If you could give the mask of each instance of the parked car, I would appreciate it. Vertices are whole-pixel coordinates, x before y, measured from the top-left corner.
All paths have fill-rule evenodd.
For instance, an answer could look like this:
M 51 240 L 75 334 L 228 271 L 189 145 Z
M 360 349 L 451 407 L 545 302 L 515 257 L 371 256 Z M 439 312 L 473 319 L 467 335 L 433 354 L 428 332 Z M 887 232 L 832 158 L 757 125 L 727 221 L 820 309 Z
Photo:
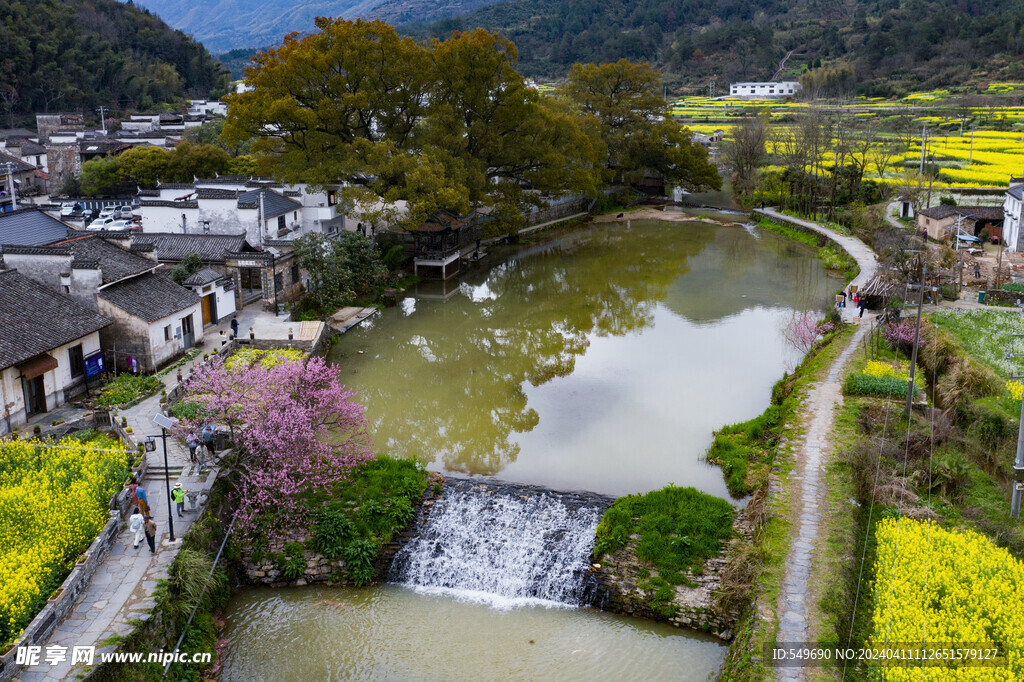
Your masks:
M 76 202 L 64 202 L 61 206 L 60 213 L 61 217 L 74 217 L 76 213 L 80 215 L 83 209 L 82 205 Z
M 114 215 L 116 218 L 124 220 L 131 220 L 136 216 L 132 211 L 132 207 L 127 205 L 121 205 L 117 210 Z
M 99 215 L 99 219 L 115 218 L 115 213 L 119 211 L 119 207 L 106 207 L 101 210 Z
M 88 225 L 87 230 L 121 231 L 130 229 L 131 225 L 130 221 L 112 218 L 100 218 Z

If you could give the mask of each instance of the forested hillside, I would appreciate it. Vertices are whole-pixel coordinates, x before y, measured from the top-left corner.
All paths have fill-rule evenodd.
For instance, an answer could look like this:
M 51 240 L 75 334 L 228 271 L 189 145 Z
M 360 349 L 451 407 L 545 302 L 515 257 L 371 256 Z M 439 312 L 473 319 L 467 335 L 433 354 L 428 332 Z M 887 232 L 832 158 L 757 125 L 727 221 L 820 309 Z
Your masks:
M 217 96 L 227 87 L 227 73 L 205 49 L 149 12 L 112 0 L 0 0 L 0 104 L 6 123 L 38 112 L 81 111 L 90 116 L 96 107 L 145 108 L 183 96 Z
M 644 0 L 513 0 L 428 25 L 409 25 L 404 29 L 417 36 L 442 35 L 479 26 L 499 32 L 515 42 L 520 54 L 520 68 L 530 76 L 559 77 L 575 62 L 611 61 L 624 57 L 634 60 L 648 60 L 665 71 L 668 83 L 706 90 L 709 80 L 717 78 L 719 94 L 729 81 L 770 79 L 790 50 L 781 76 L 795 76 L 808 66 L 840 64 L 851 67 L 860 93 L 886 95 L 906 89 L 953 85 L 984 72 L 989 78 L 1024 79 L 1024 3 L 1019 0 Z

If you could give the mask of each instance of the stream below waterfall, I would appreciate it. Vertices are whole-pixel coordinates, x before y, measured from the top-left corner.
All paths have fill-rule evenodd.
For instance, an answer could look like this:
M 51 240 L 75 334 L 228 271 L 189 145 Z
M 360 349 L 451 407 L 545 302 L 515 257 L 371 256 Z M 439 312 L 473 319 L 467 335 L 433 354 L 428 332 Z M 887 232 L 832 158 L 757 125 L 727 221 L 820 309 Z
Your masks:
M 528 247 L 492 248 L 487 263 L 446 284 L 424 284 L 405 294 L 397 305 L 345 334 L 329 355 L 365 407 L 377 450 L 417 458 L 431 469 L 451 473 L 444 494 L 393 561 L 388 584 L 364 588 L 313 586 L 287 589 L 247 588 L 237 591 L 228 606 L 226 636 L 231 642 L 220 677 L 226 680 L 324 680 L 347 679 L 456 680 L 556 679 L 561 680 L 705 680 L 719 669 L 727 647 L 712 637 L 596 610 L 585 579 L 597 523 L 610 497 L 658 488 L 670 482 L 728 498 L 721 470 L 701 460 L 716 428 L 754 417 L 768 405 L 772 386 L 800 357 L 783 339 L 784 324 L 803 310 L 820 310 L 840 281 L 827 275 L 811 249 L 750 227 L 690 222 L 636 221 L 592 226 Z M 494 477 L 561 490 L 588 490 L 601 495 L 530 495 L 489 481 Z

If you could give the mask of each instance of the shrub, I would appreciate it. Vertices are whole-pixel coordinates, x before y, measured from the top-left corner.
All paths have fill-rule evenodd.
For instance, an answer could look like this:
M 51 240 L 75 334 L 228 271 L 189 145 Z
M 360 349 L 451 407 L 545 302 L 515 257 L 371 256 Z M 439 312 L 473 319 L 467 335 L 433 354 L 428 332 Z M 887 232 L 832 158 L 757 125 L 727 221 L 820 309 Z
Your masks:
M 314 539 L 314 548 L 321 554 L 329 559 L 334 559 L 340 556 L 345 545 L 352 537 L 354 528 L 352 522 L 340 508 L 326 508 L 321 510 L 317 522 Z
M 881 377 L 855 373 L 848 376 L 845 384 L 844 393 L 848 395 L 874 395 L 898 397 L 906 396 L 908 385 L 908 380 L 891 377 Z
M 1024 283 L 1014 282 L 1008 282 L 1010 283 L 1005 283 L 1000 286 L 1000 290 L 1024 293 Z
M 361 586 L 371 583 L 375 575 L 373 564 L 377 554 L 377 547 L 374 542 L 367 540 L 355 540 L 346 545 L 343 553 L 347 571 L 355 584 Z
M 284 545 L 284 553 L 278 557 L 278 565 L 282 573 L 282 576 L 288 580 L 294 580 L 299 578 L 305 573 L 306 565 L 304 556 L 305 548 L 301 543 L 291 542 Z

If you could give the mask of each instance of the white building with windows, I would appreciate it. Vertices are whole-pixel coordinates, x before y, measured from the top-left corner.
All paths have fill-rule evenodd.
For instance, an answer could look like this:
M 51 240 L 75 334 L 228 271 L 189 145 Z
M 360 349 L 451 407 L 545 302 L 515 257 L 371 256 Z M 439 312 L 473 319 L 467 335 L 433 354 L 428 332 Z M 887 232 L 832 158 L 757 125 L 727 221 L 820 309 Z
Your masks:
M 1005 194 L 1003 206 L 1004 219 L 1003 228 L 1003 240 L 1009 250 L 1019 252 L 1024 251 L 1024 236 L 1022 228 L 1024 221 L 1024 178 L 1012 178 Z
M 777 82 L 739 82 L 730 84 L 730 96 L 744 98 L 780 98 L 793 96 L 801 90 L 801 84 L 796 81 L 781 81 Z

